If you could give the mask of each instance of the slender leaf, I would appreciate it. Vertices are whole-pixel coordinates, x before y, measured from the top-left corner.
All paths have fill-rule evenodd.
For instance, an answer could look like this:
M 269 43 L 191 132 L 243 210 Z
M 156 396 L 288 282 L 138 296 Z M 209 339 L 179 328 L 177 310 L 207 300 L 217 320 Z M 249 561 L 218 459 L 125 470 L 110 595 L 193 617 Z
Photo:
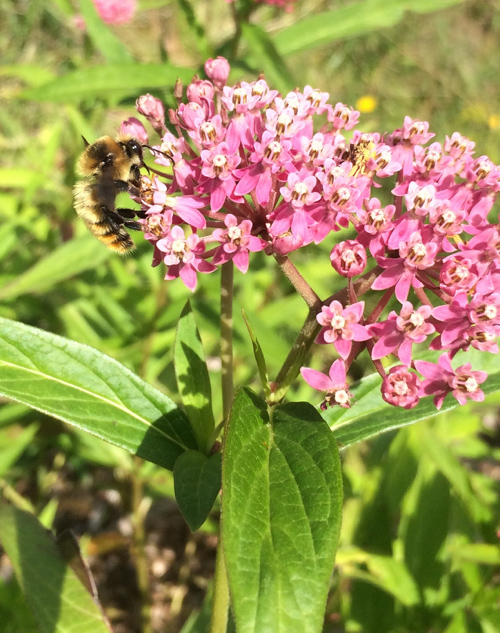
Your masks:
M 90 37 L 96 49 L 100 51 L 107 62 L 112 63 L 119 63 L 130 62 L 134 59 L 127 48 L 112 32 L 99 15 L 92 0 L 80 0 L 80 9 L 85 22 L 86 31 Z
M 239 633 L 271 633 L 277 631 L 292 631 L 296 633 L 316 633 L 322 630 L 323 614 L 339 531 L 342 499 L 342 486 L 339 457 L 334 437 L 317 412 L 306 402 L 275 408 L 271 423 L 267 415 L 265 403 L 248 390 L 242 389 L 237 394 L 233 403 L 226 440 L 223 464 L 223 488 L 222 511 L 223 541 L 234 615 Z
M 408 495 L 404 510 L 405 515 L 400 526 L 401 535 L 404 541 L 405 555 L 405 561 L 409 571 L 421 589 L 428 587 L 436 587 L 444 573 L 443 565 L 437 555 L 443 544 L 447 535 L 450 512 L 450 490 L 449 485 L 445 478 L 440 472 L 436 472 L 432 464 L 426 459 L 422 459 L 419 466 L 419 471 L 413 486 Z
M 275 86 L 284 94 L 293 89 L 296 83 L 284 60 L 280 54 L 264 29 L 257 24 L 241 23 L 242 37 L 247 43 L 250 49 L 249 59 L 256 66 L 258 70 L 264 72 L 267 80 L 271 85 Z
M 459 547 L 453 548 L 451 554 L 453 559 L 458 562 L 468 562 L 496 566 L 500 565 L 500 547 L 497 545 L 482 543 L 460 543 Z
M 11 561 L 24 594 L 42 633 L 89 633 L 110 633 L 110 629 L 105 623 L 100 609 L 74 573 L 61 557 L 54 541 L 33 515 L 6 505 L 0 505 L 0 539 Z
M 393 26 L 402 20 L 406 11 L 412 11 L 420 13 L 433 12 L 464 2 L 462 0 L 365 0 L 303 18 L 277 34 L 274 38 L 274 43 L 279 53 L 286 56 L 295 53 L 316 48 L 340 40 L 361 35 L 361 34 Z
M 337 554 L 337 564 L 341 566 L 343 575 L 364 580 L 377 586 L 393 596 L 403 604 L 407 606 L 417 605 L 420 599 L 417 586 L 403 563 L 387 556 L 376 555 L 356 548 L 345 550 L 340 549 Z M 369 573 L 360 571 L 358 565 L 366 565 Z
M 122 98 L 128 95 L 137 96 L 137 93 L 143 89 L 159 88 L 164 89 L 174 85 L 178 77 L 184 82 L 189 82 L 192 75 L 192 70 L 185 68 L 175 67 L 167 63 L 161 64 L 117 64 L 91 67 L 86 69 L 76 70 L 32 90 L 25 91 L 20 96 L 26 99 L 47 102 L 67 103 L 100 97 L 117 97 Z
M 84 236 L 67 242 L 50 253 L 16 278 L 10 283 L 0 288 L 0 300 L 10 300 L 22 295 L 34 293 L 39 294 L 45 292 L 60 282 L 70 278 L 100 265 L 110 257 L 111 251 L 105 247 L 93 237 L 89 235 Z
M 271 393 L 269 383 L 268 373 L 267 371 L 266 364 L 262 349 L 256 335 L 248 318 L 244 311 L 242 309 L 243 318 L 251 339 L 254 355 L 256 361 L 260 379 L 267 400 Z
M 4 66 L 0 66 L 0 76 L 6 76 L 15 77 L 21 79 L 31 86 L 37 86 L 47 82 L 54 78 L 54 73 L 47 68 L 42 66 L 21 64 L 15 64 L 17 65 Z
M 189 450 L 182 454 L 176 462 L 173 472 L 174 476 L 175 494 L 178 505 L 192 532 L 196 531 L 207 519 L 221 486 L 221 453 L 216 453 L 209 457 L 198 451 Z
M 194 10 L 191 4 L 188 0 L 179 0 L 179 7 L 183 12 L 189 25 L 191 33 L 195 39 L 196 46 L 200 55 L 203 60 L 208 59 L 214 55 L 209 42 L 207 39 L 205 31 L 202 25 L 197 18 Z
M 4 477 L 15 463 L 27 447 L 32 441 L 38 429 L 38 425 L 33 424 L 22 430 L 15 428 L 9 428 L 5 429 L 0 432 L 0 478 Z
M 113 359 L 92 348 L 20 323 L 0 318 L 0 394 L 64 421 L 141 457 L 169 469 L 173 469 L 176 459 L 188 448 L 196 448 L 196 442 L 186 417 L 169 398 L 146 383 Z
M 174 350 L 174 363 L 178 387 L 181 398 L 195 435 L 197 439 L 199 449 L 203 452 L 207 452 L 210 448 L 209 444 L 214 430 L 215 424 L 212 409 L 212 403 L 210 379 L 204 356 L 202 344 L 189 302 L 185 305 L 178 322 Z

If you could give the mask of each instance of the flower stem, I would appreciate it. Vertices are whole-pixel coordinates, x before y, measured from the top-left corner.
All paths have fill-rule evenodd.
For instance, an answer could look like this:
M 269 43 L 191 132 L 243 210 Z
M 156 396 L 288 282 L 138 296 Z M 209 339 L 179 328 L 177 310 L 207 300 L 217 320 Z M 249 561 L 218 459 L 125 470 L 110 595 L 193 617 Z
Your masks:
M 312 305 L 307 301 L 303 293 L 299 291 L 310 307 L 308 315 L 276 379 L 272 385 L 273 389 L 269 404 L 274 405 L 279 403 L 285 396 L 288 389 L 297 376 L 304 361 L 322 326 L 317 322 L 316 317 L 322 305 L 328 305 L 332 300 L 337 300 L 344 304 L 349 300 L 348 287 L 343 288 L 322 302 L 296 271 L 298 276 L 310 291 L 309 298 Z M 352 290 L 358 298 L 370 289 L 372 284 L 382 269 L 377 266 L 358 279 L 352 286 Z M 277 257 L 278 262 L 290 280 L 290 277 Z M 313 296 L 317 299 L 312 302 Z M 292 281 L 297 289 L 297 285 Z
M 221 360 L 222 402 L 224 425 L 224 441 L 226 436 L 233 393 L 233 351 L 232 347 L 233 299 L 233 274 L 234 270 L 232 261 L 224 264 L 221 268 L 221 315 L 220 320 L 221 348 L 220 352 Z M 219 528 L 219 534 L 214 581 L 214 586 L 210 633 L 225 633 L 227 627 L 229 604 L 229 590 L 222 543 L 222 516 Z
M 287 256 L 275 255 L 275 259 L 282 270 L 297 291 L 302 297 L 310 309 L 318 311 L 321 309 L 322 302 L 318 295 L 314 291 L 305 280 L 291 261 Z

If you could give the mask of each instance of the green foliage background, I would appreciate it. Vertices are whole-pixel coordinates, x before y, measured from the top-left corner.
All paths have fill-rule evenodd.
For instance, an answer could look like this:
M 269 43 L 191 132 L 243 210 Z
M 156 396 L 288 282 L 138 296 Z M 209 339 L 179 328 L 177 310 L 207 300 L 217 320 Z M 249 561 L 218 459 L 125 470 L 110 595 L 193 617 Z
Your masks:
M 225 55 L 232 64 L 231 81 L 253 79 L 263 70 L 269 82 L 283 91 L 308 84 L 330 93 L 330 101 L 355 105 L 363 97 L 373 97 L 375 108 L 361 115 L 361 130 L 385 132 L 401 126 L 404 116 L 428 120 L 439 142 L 457 130 L 476 142 L 477 153 L 500 163 L 499 57 L 500 13 L 497 0 L 431 0 L 298 1 L 293 12 L 239 2 L 240 20 L 236 25 L 231 8 L 224 0 L 142 1 L 132 23 L 110 29 L 94 17 L 90 0 L 82 0 L 79 7 L 67 0 L 0 0 L 0 314 L 88 344 L 112 356 L 175 399 L 172 353 L 175 327 L 189 293 L 180 282 L 164 283 L 161 268 L 151 269 L 151 250 L 139 239 L 135 255 L 122 260 L 97 243 L 75 219 L 71 198 L 75 161 L 82 148 L 81 135 L 89 139 L 114 132 L 124 118 L 135 115 L 134 99 L 147 90 L 173 107 L 172 86 L 178 75 L 186 84 L 195 72 L 202 73 L 204 58 Z M 333 579 L 324 632 L 403 633 L 500 631 L 498 464 L 500 458 L 499 397 L 491 395 L 484 405 L 473 404 L 343 451 L 346 498 L 337 567 Z M 58 424 L 18 404 L 4 403 L 0 409 L 0 485 L 6 497 L 33 509 L 49 527 L 56 509 L 47 494 L 56 472 L 66 460 L 81 477 L 97 463 L 138 478 L 149 496 L 167 493 L 173 482 L 152 464 L 140 465 L 120 450 Z M 266 355 L 270 376 L 275 375 L 307 311 L 276 268 L 257 256 L 247 277 L 238 276 L 236 315 L 244 308 Z M 218 274 L 202 276 L 192 302 L 208 359 L 218 377 Z M 318 252 L 303 252 L 294 260 L 320 297 L 332 294 L 337 286 L 328 259 L 331 242 Z M 258 387 L 249 338 L 242 319 L 236 318 L 236 383 Z M 9 622 L 7 631 L 29 631 L 31 624 L 20 622 L 19 595 L 9 582 L 0 584 L 0 622 Z M 23 500 L 15 488 L 28 477 L 36 481 L 35 491 Z M 292 398 L 317 401 L 306 385 L 297 385 Z M 87 33 L 76 29 L 74 17 L 79 11 L 87 18 Z M 362 360 L 353 369 L 352 378 L 359 378 L 369 369 Z M 330 363 L 317 349 L 313 363 L 318 369 Z M 51 452 L 50 466 L 42 456 Z M 221 405 L 215 388 L 216 411 Z

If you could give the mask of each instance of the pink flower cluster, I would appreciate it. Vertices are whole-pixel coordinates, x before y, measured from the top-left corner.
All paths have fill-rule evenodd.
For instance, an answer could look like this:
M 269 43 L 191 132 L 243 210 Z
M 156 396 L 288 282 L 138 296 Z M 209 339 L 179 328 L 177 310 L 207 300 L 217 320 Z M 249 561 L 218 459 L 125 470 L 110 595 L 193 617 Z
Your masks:
M 485 398 L 480 386 L 487 374 L 473 370 L 468 363 L 453 370 L 451 362 L 455 355 L 472 347 L 485 352 L 498 353 L 497 337 L 500 333 L 500 231 L 490 213 L 500 187 L 500 169 L 485 156 L 474 157 L 474 144 L 456 132 L 442 144 L 433 142 L 428 123 L 406 117 L 402 127 L 385 136 L 355 130 L 360 114 L 342 103 L 330 104 L 328 94 L 309 86 L 282 96 L 262 79 L 226 86 L 230 66 L 224 58 L 207 61 L 205 68 L 209 80 L 196 79 L 187 87 L 187 100 L 169 113 L 171 128 L 165 126 L 163 104 L 149 94 L 138 99 L 137 108 L 162 138 L 154 147 L 155 162 L 165 169 L 143 179 L 142 211 L 145 236 L 154 246 L 154 263 L 167 265 L 166 280 L 180 277 L 188 288 L 195 290 L 198 273 L 209 273 L 230 259 L 243 274 L 248 269 L 250 253 L 258 251 L 281 258 L 298 249 L 333 237 L 341 229 L 351 228 L 352 238 L 335 244 L 330 255 L 332 268 L 347 280 L 343 303 L 336 296 L 324 301 L 316 317 L 321 330 L 316 342 L 331 346 L 338 356 L 327 375 L 305 367 L 301 374 L 312 387 L 328 393 L 323 404 L 350 407 L 351 399 L 345 376 L 354 358 L 366 347 L 382 379 L 382 397 L 390 404 L 412 409 L 424 395 L 433 395 L 438 409 L 449 392 L 461 403 Z M 443 350 L 437 364 L 412 359 L 415 345 L 424 343 L 431 350 Z M 136 118 L 121 126 L 146 143 L 147 133 Z M 400 364 L 386 371 L 381 359 L 399 358 Z M 371 291 L 370 313 L 357 293 Z M 392 194 L 392 204 L 382 203 L 381 187 Z M 367 288 L 362 286 L 365 279 L 373 280 Z

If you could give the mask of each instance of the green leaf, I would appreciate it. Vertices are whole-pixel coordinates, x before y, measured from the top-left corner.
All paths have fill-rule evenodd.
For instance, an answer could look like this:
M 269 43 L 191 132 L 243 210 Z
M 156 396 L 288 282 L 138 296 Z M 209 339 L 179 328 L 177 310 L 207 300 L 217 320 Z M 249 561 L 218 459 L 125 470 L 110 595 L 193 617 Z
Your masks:
M 439 559 L 438 554 L 447 536 L 450 513 L 450 490 L 449 485 L 444 476 L 435 470 L 434 466 L 427 458 L 420 461 L 418 473 L 412 488 L 408 494 L 404 508 L 404 520 L 401 521 L 400 530 L 404 543 L 405 562 L 409 571 L 422 590 L 427 587 L 436 587 L 444 574 L 443 565 Z
M 250 52 L 246 59 L 264 73 L 269 84 L 275 86 L 284 94 L 293 89 L 296 83 L 285 62 L 264 29 L 256 24 L 241 22 L 242 37 L 248 44 Z
M 61 557 L 54 541 L 34 516 L 7 505 L 0 505 L 0 538 L 12 564 L 21 587 L 40 629 L 41 633 L 89 633 L 110 633 L 100 609 L 74 573 Z
M 27 84 L 37 86 L 47 82 L 54 78 L 54 73 L 50 70 L 42 66 L 23 64 L 15 64 L 17 65 L 4 66 L 0 66 L 0 77 L 3 76 L 16 77 L 26 82 Z
M 361 579 L 371 583 L 387 592 L 406 606 L 411 606 L 419 603 L 420 599 L 417 586 L 403 563 L 387 556 L 375 555 L 357 548 L 350 548 L 346 550 L 338 549 L 336 564 L 341 566 L 343 575 L 348 577 Z M 369 573 L 359 571 L 358 565 L 366 565 Z
M 364 0 L 298 20 L 289 27 L 279 32 L 274 38 L 274 43 L 279 53 L 284 56 L 312 49 L 340 40 L 361 35 L 365 33 L 393 26 L 402 20 L 406 11 L 413 11 L 419 13 L 434 12 L 463 2 L 463 0 Z
M 240 389 L 233 403 L 226 440 L 223 462 L 222 535 L 236 627 L 239 633 L 271 633 L 277 631 L 292 631 L 296 633 L 316 633 L 322 630 L 323 615 L 340 525 L 342 498 L 342 483 L 339 457 L 334 437 L 317 412 L 307 402 L 276 407 L 270 423 L 264 402 L 247 389 Z
M 80 0 L 80 10 L 85 22 L 86 31 L 90 37 L 96 49 L 100 51 L 108 63 L 118 63 L 129 62 L 133 60 L 132 56 L 125 45 L 115 36 L 99 15 L 92 0 Z
M 67 242 L 51 252 L 32 267 L 21 274 L 10 283 L 0 288 L 0 300 L 9 300 L 25 294 L 35 293 L 39 294 L 45 292 L 60 282 L 77 275 L 87 270 L 96 268 L 110 257 L 111 251 L 93 237 L 85 234 L 85 236 Z
M 210 379 L 204 356 L 202 344 L 189 302 L 185 305 L 178 322 L 174 350 L 174 363 L 178 389 L 185 409 L 197 440 L 199 449 L 203 452 L 208 452 L 215 425 L 212 409 L 212 403 Z
M 500 549 L 498 545 L 494 545 L 483 543 L 461 543 L 456 548 L 452 548 L 451 555 L 455 562 L 466 562 L 496 566 L 500 565 Z
M 260 345 L 255 333 L 245 312 L 242 310 L 243 318 L 251 339 L 255 359 L 257 364 L 259 375 L 264 392 L 267 400 L 271 393 L 265 359 Z
M 100 97 L 122 98 L 128 95 L 135 96 L 142 90 L 155 88 L 168 89 L 179 78 L 186 83 L 192 79 L 192 70 L 173 66 L 167 63 L 161 64 L 117 64 L 93 67 L 85 69 L 76 70 L 32 90 L 26 91 L 19 96 L 24 98 L 37 101 L 63 103 L 73 102 Z
M 173 474 L 176 500 L 182 513 L 192 532 L 196 531 L 207 519 L 221 486 L 221 453 L 216 453 L 208 457 L 198 451 L 189 450 L 182 454 L 175 463 Z
M 433 461 L 436 467 L 447 479 L 450 485 L 464 504 L 465 508 L 469 511 L 474 522 L 485 522 L 490 518 L 490 514 L 488 510 L 478 498 L 476 493 L 472 488 L 467 471 L 453 453 L 448 446 L 442 443 L 436 433 L 424 426 L 421 430 L 420 434 L 420 440 L 426 453 Z
M 196 448 L 196 442 L 186 418 L 169 398 L 146 383 L 121 364 L 92 348 L 20 323 L 0 318 L 0 394 L 64 421 L 141 457 L 172 470 L 176 460 L 188 448 Z
M 191 4 L 188 0 L 179 0 L 179 7 L 183 12 L 190 28 L 191 35 L 194 36 L 197 48 L 201 58 L 206 59 L 213 57 L 213 52 L 210 45 L 203 27 L 197 18 L 194 10 Z
M 24 429 L 19 429 L 19 427 L 3 429 L 0 433 L 0 478 L 4 477 L 15 463 L 27 447 L 32 441 L 38 429 L 38 425 L 33 424 Z
M 426 419 L 461 406 L 451 395 L 447 396 L 441 409 L 437 411 L 433 403 L 432 397 L 423 398 L 414 409 L 407 410 L 390 405 L 383 401 L 380 393 L 381 377 L 377 374 L 373 374 L 361 380 L 352 390 L 355 396 L 355 400 L 351 409 L 331 408 L 321 413 L 334 432 L 338 442 L 344 447 L 373 437 L 382 433 Z M 486 371 L 489 375 L 487 381 L 481 385 L 483 391 L 486 395 L 500 391 L 500 366 L 495 355 L 477 351 L 472 349 L 467 351 L 467 361 L 472 363 L 473 369 Z M 435 353 L 431 360 L 435 360 Z

